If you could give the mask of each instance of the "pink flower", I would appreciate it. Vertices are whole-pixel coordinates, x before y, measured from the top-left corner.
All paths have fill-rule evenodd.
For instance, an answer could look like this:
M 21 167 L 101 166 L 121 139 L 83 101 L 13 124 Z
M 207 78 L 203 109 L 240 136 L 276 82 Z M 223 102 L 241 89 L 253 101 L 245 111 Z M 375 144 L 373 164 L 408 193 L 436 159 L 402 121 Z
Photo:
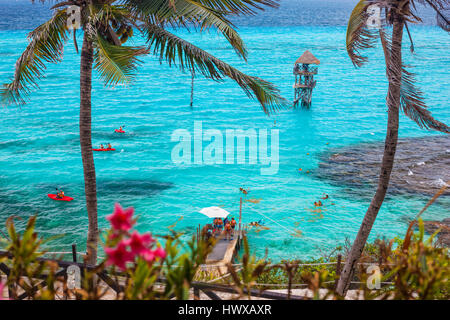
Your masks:
M 136 231 L 134 231 L 129 239 L 125 240 L 127 245 L 129 245 L 133 254 L 138 255 L 146 251 L 147 250 L 147 246 L 155 241 L 151 236 L 149 233 L 141 235 Z
M 146 261 L 150 263 L 154 261 L 156 257 L 153 250 L 147 249 L 149 250 L 147 250 L 141 254 L 141 257 Z
M 164 249 L 160 247 L 158 247 L 154 252 L 154 253 L 156 256 L 162 258 L 160 259 L 164 259 L 166 257 L 166 253 Z
M 153 250 L 148 249 L 141 254 L 141 257 L 146 261 L 150 263 L 154 261 L 155 259 L 159 258 L 163 259 L 166 257 L 166 253 L 165 250 L 159 247 L 157 249 Z
M 132 218 L 134 212 L 134 208 L 128 208 L 124 210 L 120 205 L 121 204 L 116 203 L 115 208 L 113 214 L 106 217 L 107 220 L 109 220 L 113 229 L 120 231 L 127 231 L 131 228 L 134 223 L 133 219 Z
M 107 258 L 106 265 L 114 265 L 118 267 L 123 270 L 127 269 L 126 268 L 126 263 L 130 261 L 134 261 L 134 255 L 130 252 L 126 250 L 126 245 L 125 241 L 120 241 L 116 248 L 105 248 L 105 253 L 107 254 Z

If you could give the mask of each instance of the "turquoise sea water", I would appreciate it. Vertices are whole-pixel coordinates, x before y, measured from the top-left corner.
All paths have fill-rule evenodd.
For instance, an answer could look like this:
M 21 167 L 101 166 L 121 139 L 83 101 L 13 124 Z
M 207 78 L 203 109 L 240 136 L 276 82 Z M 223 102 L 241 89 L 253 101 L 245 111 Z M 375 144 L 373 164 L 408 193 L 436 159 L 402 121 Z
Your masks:
M 243 222 L 264 219 L 271 230 L 250 234 L 249 239 L 253 249 L 261 257 L 267 247 L 271 259 L 303 258 L 329 251 L 347 238 L 355 236 L 374 190 L 368 186 L 364 200 L 344 186 L 336 186 L 313 175 L 319 164 L 319 155 L 329 149 L 358 143 L 384 140 L 387 116 L 385 102 L 387 87 L 381 49 L 370 51 L 371 63 L 357 71 L 352 65 L 345 51 L 345 27 L 339 26 L 249 26 L 239 28 L 249 50 L 248 64 L 241 61 L 223 40 L 214 34 L 179 34 L 248 74 L 259 76 L 276 84 L 287 99 L 293 99 L 293 63 L 307 48 L 321 60 L 311 110 L 284 110 L 269 118 L 261 110 L 257 102 L 248 99 L 238 86 L 231 81 L 219 83 L 199 78 L 195 81 L 194 109 L 189 108 L 190 76 L 151 57 L 146 57 L 135 82 L 128 88 L 104 88 L 98 77 L 94 77 L 93 100 L 93 145 L 110 142 L 118 151 L 114 153 L 95 153 L 98 187 L 100 228 L 108 228 L 105 216 L 111 213 L 115 202 L 134 207 L 139 215 L 138 229 L 164 234 L 169 226 L 181 218 L 175 229 L 191 235 L 197 225 L 209 222 L 197 212 L 202 207 L 221 205 L 237 217 L 239 210 L 239 186 L 250 189 L 249 199 L 261 199 L 259 203 L 243 202 Z M 44 237 L 64 235 L 50 243 L 52 249 L 68 251 L 70 243 L 76 242 L 80 248 L 84 248 L 87 226 L 78 130 L 79 78 L 79 58 L 70 42 L 65 51 L 64 62 L 58 65 L 48 65 L 47 78 L 40 82 L 40 89 L 32 94 L 27 106 L 0 108 L 0 224 L 13 214 L 24 218 L 38 213 L 38 230 Z M 175 129 L 186 129 L 193 133 L 194 121 L 202 121 L 204 129 L 279 129 L 280 156 L 278 173 L 269 177 L 260 174 L 261 165 L 175 165 L 171 160 L 171 150 L 177 144 L 169 139 Z M 413 64 L 433 115 L 444 122 L 450 123 L 449 98 L 450 39 L 446 33 L 433 26 L 412 27 L 416 50 L 416 55 L 409 54 L 407 43 L 404 50 L 406 64 Z M 403 234 L 406 230 L 405 217 L 414 217 L 430 198 L 422 195 L 392 195 L 384 203 L 371 235 L 392 237 Z M 25 30 L 0 31 L 0 82 L 5 83 L 12 75 L 15 62 L 27 44 Z M 434 134 L 419 129 L 411 120 L 401 115 L 400 137 L 416 137 Z M 441 220 L 448 211 L 448 197 L 440 200 L 427 211 L 424 218 Z M 55 187 L 62 187 L 75 201 L 63 203 L 52 201 L 45 194 L 54 192 Z M 321 213 L 314 212 L 314 204 L 324 192 L 330 195 Z M 112 132 L 123 123 L 128 134 L 122 136 Z M 296 229 L 302 231 L 302 237 L 292 236 Z

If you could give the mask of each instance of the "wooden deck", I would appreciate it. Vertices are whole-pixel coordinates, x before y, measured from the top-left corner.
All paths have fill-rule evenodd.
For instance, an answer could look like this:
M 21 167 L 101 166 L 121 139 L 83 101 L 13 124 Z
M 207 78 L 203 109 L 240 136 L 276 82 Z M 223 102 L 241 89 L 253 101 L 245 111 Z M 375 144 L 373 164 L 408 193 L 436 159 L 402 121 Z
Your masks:
M 220 235 L 217 239 L 215 244 L 211 252 L 207 257 L 205 267 L 209 269 L 208 271 L 217 275 L 223 274 L 227 273 L 227 264 L 232 262 L 235 255 L 238 251 L 242 240 L 242 237 L 237 230 L 232 240 L 227 240 L 224 235 Z

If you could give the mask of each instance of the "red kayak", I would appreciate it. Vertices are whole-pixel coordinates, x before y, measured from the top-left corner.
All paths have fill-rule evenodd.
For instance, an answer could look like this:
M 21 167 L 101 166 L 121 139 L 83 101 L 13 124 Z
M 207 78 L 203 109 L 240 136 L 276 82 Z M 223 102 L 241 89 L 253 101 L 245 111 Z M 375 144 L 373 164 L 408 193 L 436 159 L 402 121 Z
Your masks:
M 105 149 L 93 149 L 93 151 L 114 151 L 117 149 L 113 148 L 109 148 Z
M 123 130 L 115 129 L 115 132 L 120 133 L 125 133 L 125 131 Z
M 48 194 L 48 197 L 54 200 L 59 201 L 70 201 L 74 200 L 74 198 L 66 196 L 65 196 L 62 198 L 57 198 L 57 195 L 55 194 Z

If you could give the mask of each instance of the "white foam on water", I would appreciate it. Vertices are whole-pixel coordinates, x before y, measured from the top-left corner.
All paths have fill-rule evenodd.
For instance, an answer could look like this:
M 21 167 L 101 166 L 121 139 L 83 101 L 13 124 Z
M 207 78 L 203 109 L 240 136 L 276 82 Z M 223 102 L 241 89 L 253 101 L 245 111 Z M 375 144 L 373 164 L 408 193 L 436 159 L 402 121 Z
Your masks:
M 413 173 L 410 169 L 408 172 L 408 176 L 414 175 L 413 174 Z
M 432 185 L 436 185 L 440 187 L 447 186 L 449 185 L 446 182 L 440 178 L 432 183 L 434 184 Z
M 425 165 L 425 162 L 418 162 L 417 164 L 418 166 Z

